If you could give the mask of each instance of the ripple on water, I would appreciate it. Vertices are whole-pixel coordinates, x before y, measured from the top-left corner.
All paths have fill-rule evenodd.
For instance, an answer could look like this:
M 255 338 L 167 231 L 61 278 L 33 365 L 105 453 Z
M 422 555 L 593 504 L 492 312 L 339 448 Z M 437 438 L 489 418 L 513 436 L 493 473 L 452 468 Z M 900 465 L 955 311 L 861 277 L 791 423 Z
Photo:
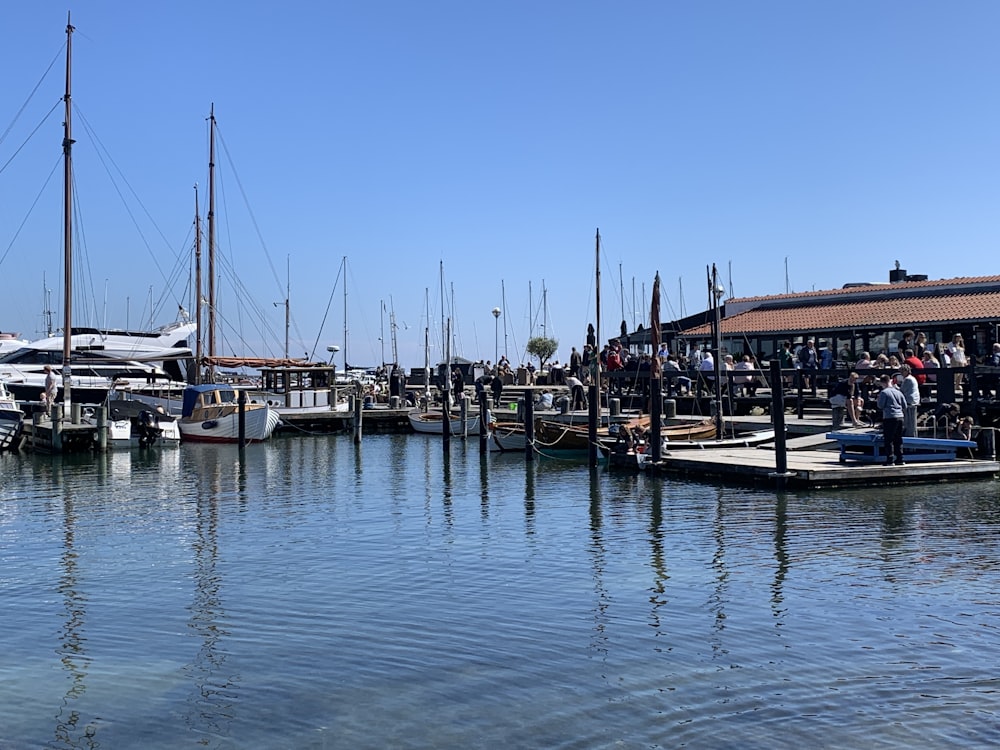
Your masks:
M 5 599 L 5 740 L 30 747 L 59 736 L 63 746 L 84 746 L 89 731 L 105 746 L 173 747 L 195 741 L 218 747 L 736 747 L 979 746 L 999 743 L 993 666 L 1000 657 L 996 581 L 1000 512 L 993 483 L 942 487 L 929 497 L 910 489 L 786 494 L 588 472 L 578 464 L 478 455 L 475 445 L 454 447 L 446 468 L 439 441 L 370 435 L 359 449 L 343 436 L 280 440 L 239 453 L 224 446 L 185 447 L 170 453 L 112 455 L 84 461 L 13 457 L 0 458 L 0 582 Z

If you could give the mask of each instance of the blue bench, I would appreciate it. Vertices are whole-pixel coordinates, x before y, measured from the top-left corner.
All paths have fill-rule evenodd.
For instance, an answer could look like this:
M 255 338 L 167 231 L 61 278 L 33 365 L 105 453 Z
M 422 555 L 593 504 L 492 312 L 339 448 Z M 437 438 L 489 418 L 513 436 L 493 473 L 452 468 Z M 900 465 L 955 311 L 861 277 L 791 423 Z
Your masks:
M 871 463 L 884 463 L 885 459 L 883 433 L 871 432 L 833 432 L 826 434 L 826 438 L 837 442 L 840 449 L 839 462 L 850 460 Z M 903 459 L 908 462 L 933 461 L 947 461 L 956 459 L 958 448 L 976 449 L 978 444 L 974 441 L 956 440 L 939 438 L 903 437 Z

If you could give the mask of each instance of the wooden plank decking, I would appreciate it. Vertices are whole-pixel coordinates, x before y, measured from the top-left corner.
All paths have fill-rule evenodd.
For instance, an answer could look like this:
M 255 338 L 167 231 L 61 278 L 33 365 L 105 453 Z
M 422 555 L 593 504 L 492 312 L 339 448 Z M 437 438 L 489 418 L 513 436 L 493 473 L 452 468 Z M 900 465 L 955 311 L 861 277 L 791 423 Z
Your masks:
M 789 475 L 785 480 L 786 486 L 815 488 L 860 485 L 882 485 L 906 483 L 928 483 L 952 481 L 963 479 L 991 479 L 1000 474 L 1000 462 L 976 459 L 957 459 L 945 461 L 928 461 L 913 465 L 891 466 L 840 463 L 838 449 L 819 449 L 789 450 L 786 455 Z M 701 451 L 681 451 L 664 456 L 660 463 L 648 467 L 649 473 L 686 476 L 700 479 L 712 478 L 752 485 L 777 485 L 776 458 L 772 445 L 771 449 L 757 448 L 716 449 Z

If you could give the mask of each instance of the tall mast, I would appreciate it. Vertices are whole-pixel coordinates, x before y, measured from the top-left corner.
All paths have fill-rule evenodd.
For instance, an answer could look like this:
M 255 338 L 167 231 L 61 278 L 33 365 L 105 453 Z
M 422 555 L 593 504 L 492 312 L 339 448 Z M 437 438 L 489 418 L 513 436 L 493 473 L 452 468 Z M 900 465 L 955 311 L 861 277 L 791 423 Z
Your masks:
M 346 376 L 348 368 L 348 309 L 346 268 L 347 256 L 342 257 L 343 281 L 343 301 L 344 309 L 343 313 L 344 323 L 344 371 Z
M 503 279 L 501 281 L 501 290 L 504 326 L 504 338 L 505 342 L 504 351 L 504 357 L 508 359 L 508 336 L 507 321 L 508 315 L 506 306 L 505 289 L 505 283 Z
M 446 312 L 444 286 L 443 271 L 443 260 L 439 262 L 439 279 L 441 303 L 442 346 L 442 355 L 445 355 L 447 351 L 447 341 L 449 336 L 446 325 Z M 447 360 L 443 360 L 449 364 Z
M 425 345 L 424 374 L 424 390 L 425 404 L 429 403 L 430 384 L 429 351 L 429 329 L 430 325 L 429 310 L 429 289 L 425 287 Z
M 201 231 L 199 207 L 198 187 L 196 183 L 194 187 L 195 203 L 195 287 L 196 299 L 195 306 L 196 338 L 195 361 L 194 384 L 201 384 L 202 379 L 201 375 L 202 359 L 203 354 L 202 347 L 202 308 L 203 304 L 202 287 Z
M 595 273 L 596 293 L 595 297 L 596 315 L 596 349 L 595 354 L 599 354 L 602 345 L 601 330 L 600 279 L 600 235 L 598 229 L 596 234 L 595 247 Z M 600 367 L 597 368 L 598 376 L 597 380 L 598 388 L 600 385 Z
M 549 337 L 547 315 L 547 291 L 544 279 L 542 281 L 542 306 L 543 310 L 542 319 L 542 333 L 543 337 Z
M 63 333 L 63 389 L 64 413 L 69 417 L 72 405 L 71 392 L 72 309 L 73 305 L 72 288 L 73 269 L 72 264 L 72 151 L 71 106 L 71 79 L 72 35 L 74 28 L 70 22 L 70 17 L 68 13 L 66 31 L 67 41 L 64 105 L 65 103 L 63 148 L 64 162 L 64 310 Z
M 215 249 L 216 232 L 215 223 L 215 179 L 214 175 L 215 161 L 215 133 L 216 121 L 214 117 L 214 102 L 210 110 L 209 196 L 209 203 L 207 220 L 208 224 L 208 253 L 209 257 L 208 282 L 208 355 L 209 359 L 208 374 L 210 382 L 215 382 L 214 362 L 210 359 L 216 357 L 216 338 Z
M 290 255 L 286 257 L 286 293 L 284 301 L 285 315 L 285 329 L 284 356 L 285 360 L 289 360 L 289 340 L 290 318 Z

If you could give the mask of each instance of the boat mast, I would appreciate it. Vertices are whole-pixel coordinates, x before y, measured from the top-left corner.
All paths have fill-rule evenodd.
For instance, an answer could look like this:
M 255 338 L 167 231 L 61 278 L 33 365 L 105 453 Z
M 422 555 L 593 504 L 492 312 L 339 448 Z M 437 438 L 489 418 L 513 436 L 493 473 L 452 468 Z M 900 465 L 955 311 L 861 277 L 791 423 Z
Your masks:
M 63 150 L 64 162 L 64 306 L 63 337 L 63 390 L 64 412 L 67 416 L 71 415 L 72 398 L 71 400 L 72 300 L 72 147 L 73 142 L 71 128 L 71 66 L 72 34 L 74 30 L 68 13 L 66 30 L 67 38 L 65 88 L 64 101 L 65 105 Z
M 508 359 L 508 335 L 507 322 L 508 314 L 506 306 L 505 289 L 505 283 L 503 279 L 501 281 L 501 292 L 503 313 L 504 325 L 504 337 L 505 341 L 504 352 L 504 357 Z
M 424 374 L 424 404 L 429 405 L 430 389 L 429 347 L 429 325 L 430 321 L 429 314 L 429 289 L 425 287 L 425 345 Z
M 210 110 L 209 196 L 208 218 L 208 254 L 209 258 L 208 281 L 208 355 L 209 359 L 208 370 L 208 376 L 210 383 L 215 381 L 215 366 L 212 360 L 216 354 L 216 321 L 215 268 L 215 179 L 214 175 L 215 161 L 215 133 L 216 121 L 214 117 L 214 102 Z
M 348 310 L 346 269 L 347 255 L 342 257 L 343 281 L 343 299 L 344 311 L 343 315 L 344 321 L 344 371 L 346 376 L 348 369 Z
M 439 262 L 439 280 L 441 304 L 442 345 L 442 355 L 447 355 L 447 350 L 448 332 L 446 326 L 446 311 L 443 272 L 443 260 Z M 443 364 L 451 364 L 446 359 Z
M 289 358 L 289 339 L 290 317 L 290 256 L 286 256 L 286 294 L 283 303 L 277 302 L 273 303 L 275 307 L 283 304 L 285 312 L 285 329 L 284 358 L 287 362 Z
M 600 235 L 598 229 L 596 235 L 595 246 L 595 274 L 596 292 L 595 296 L 596 316 L 596 327 L 595 331 L 596 337 L 595 352 L 595 356 L 600 354 L 600 347 L 602 347 L 601 328 L 600 281 Z M 598 394 L 600 391 L 600 367 L 598 366 L 597 371 L 598 375 L 596 380 L 598 387 Z
M 547 291 L 544 279 L 542 279 L 542 307 L 543 311 L 542 318 L 542 337 L 548 337 L 547 302 Z
M 385 352 L 384 329 L 384 321 L 386 308 L 385 305 L 384 300 L 380 300 L 380 337 L 379 337 L 381 353 L 381 365 L 384 369 L 385 363 Z
M 201 236 L 198 188 L 196 183 L 194 187 L 195 201 L 195 290 L 196 295 L 195 310 L 196 329 L 194 385 L 199 385 L 202 381 L 201 373 L 202 359 L 202 313 L 203 299 L 202 295 Z
M 389 318 L 390 322 L 390 332 L 392 359 L 393 364 L 396 368 L 399 364 L 397 342 L 397 327 L 392 297 L 390 296 Z

